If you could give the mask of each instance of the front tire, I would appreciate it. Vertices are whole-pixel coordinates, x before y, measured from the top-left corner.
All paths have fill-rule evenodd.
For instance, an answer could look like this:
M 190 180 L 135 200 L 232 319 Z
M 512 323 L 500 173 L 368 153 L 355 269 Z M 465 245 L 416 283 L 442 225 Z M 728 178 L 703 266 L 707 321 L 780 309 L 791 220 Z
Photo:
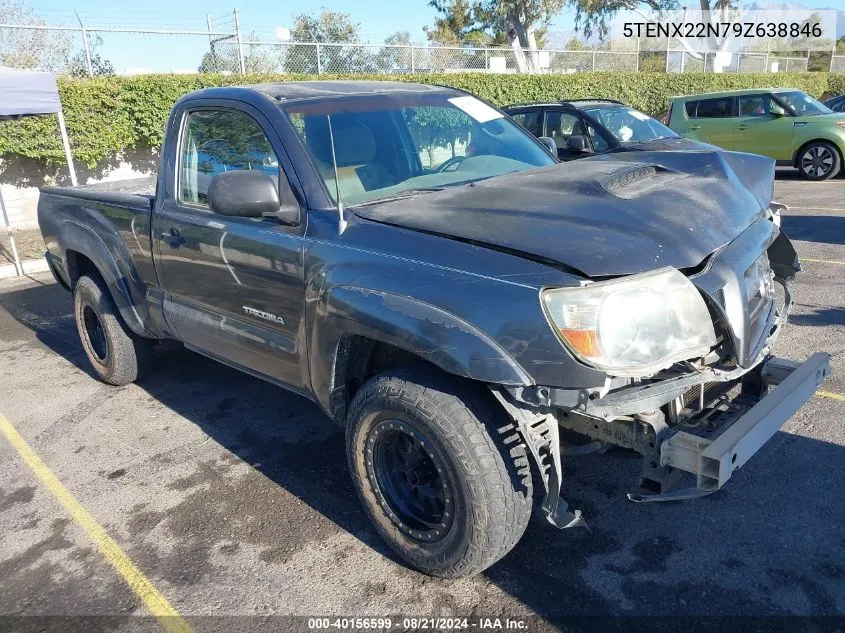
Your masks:
M 129 330 L 122 321 L 115 304 L 103 280 L 95 275 L 79 277 L 74 288 L 74 309 L 79 336 L 88 359 L 100 379 L 110 384 L 119 386 L 133 382 L 144 376 L 151 369 L 152 359 L 152 341 L 138 336 Z
M 797 166 L 799 171 L 804 178 L 815 181 L 827 180 L 836 176 L 841 168 L 841 157 L 835 145 L 826 141 L 818 141 L 809 144 L 801 150 L 797 160 Z
M 514 426 L 485 388 L 439 372 L 424 365 L 387 371 L 366 383 L 355 396 L 350 408 L 347 429 L 347 455 L 356 491 L 378 533 L 404 562 L 424 573 L 445 578 L 467 577 L 482 571 L 507 554 L 521 538 L 531 517 L 532 487 L 529 463 Z

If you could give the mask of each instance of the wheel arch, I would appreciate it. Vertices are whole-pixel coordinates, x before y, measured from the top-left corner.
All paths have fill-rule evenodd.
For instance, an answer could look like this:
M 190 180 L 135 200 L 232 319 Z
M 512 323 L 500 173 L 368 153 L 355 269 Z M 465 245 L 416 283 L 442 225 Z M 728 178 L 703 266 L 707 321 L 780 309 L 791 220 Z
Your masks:
M 144 305 L 146 291 L 131 263 L 129 256 L 116 256 L 106 243 L 92 229 L 80 224 L 65 222 L 59 230 L 59 242 L 62 246 L 62 256 L 69 286 L 73 290 L 78 279 L 88 272 L 95 272 L 103 279 L 124 323 L 135 333 L 146 338 L 156 338 L 144 325 L 144 320 L 137 307 Z
M 311 327 L 310 354 L 310 370 L 313 390 L 321 406 L 338 422 L 345 423 L 347 409 L 358 388 L 372 375 L 401 364 L 423 361 L 446 373 L 478 382 L 526 386 L 532 384 L 532 380 L 521 366 L 492 338 L 457 316 L 431 305 L 406 296 L 348 286 L 332 288 L 321 296 Z

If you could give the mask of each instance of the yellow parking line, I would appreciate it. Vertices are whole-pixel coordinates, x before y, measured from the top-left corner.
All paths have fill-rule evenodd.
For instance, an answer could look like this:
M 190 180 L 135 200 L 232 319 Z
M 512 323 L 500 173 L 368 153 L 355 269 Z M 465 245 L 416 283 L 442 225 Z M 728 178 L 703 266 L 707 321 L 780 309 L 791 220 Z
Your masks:
M 55 497 L 97 545 L 102 553 L 168 633 L 193 633 L 193 630 L 152 583 L 135 565 L 128 556 L 86 509 L 77 500 L 30 447 L 25 440 L 10 422 L 0 413 L 0 429 L 11 445 L 43 484 L 52 492 Z
M 823 263 L 830 264 L 845 265 L 845 261 L 829 260 L 813 259 L 800 257 L 800 262 Z
M 845 401 L 845 394 L 841 394 L 833 392 L 822 391 L 817 391 L 815 395 L 822 397 L 836 400 L 841 401 Z

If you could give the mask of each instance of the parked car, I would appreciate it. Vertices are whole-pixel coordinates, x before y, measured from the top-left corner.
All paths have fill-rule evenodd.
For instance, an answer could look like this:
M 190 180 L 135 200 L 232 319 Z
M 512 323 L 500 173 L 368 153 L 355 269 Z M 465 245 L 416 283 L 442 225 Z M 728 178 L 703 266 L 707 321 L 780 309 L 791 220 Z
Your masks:
M 818 353 L 799 365 L 770 354 L 788 315 L 798 260 L 791 243 L 773 221 L 773 160 L 721 151 L 624 153 L 561 165 L 526 131 L 485 102 L 456 89 L 395 82 L 291 82 L 199 90 L 178 100 L 167 123 L 155 195 L 102 191 L 96 187 L 43 187 L 37 210 L 50 267 L 59 283 L 72 292 L 81 345 L 99 378 L 117 386 L 140 379 L 154 365 L 153 344 L 171 338 L 200 353 L 309 398 L 346 430 L 346 455 L 355 489 L 375 529 L 406 563 L 428 574 L 453 578 L 477 573 L 500 559 L 520 540 L 531 514 L 533 471 L 546 492 L 542 507 L 550 523 L 561 528 L 585 525 L 587 518 L 563 500 L 560 430 L 583 439 L 579 453 L 620 446 L 642 454 L 642 501 L 679 500 L 716 492 L 812 396 L 828 370 L 829 355 Z
M 673 97 L 668 117 L 669 127 L 685 137 L 711 143 L 730 150 L 761 154 L 775 159 L 778 165 L 796 167 L 803 177 L 813 180 L 824 180 L 835 177 L 841 170 L 845 148 L 845 114 L 836 113 L 804 92 L 791 89 L 763 89 L 759 90 L 742 90 Z
M 824 104 L 834 112 L 845 112 L 845 93 L 834 97 L 825 101 Z
M 601 154 L 628 151 L 643 151 L 713 149 L 713 146 L 682 138 L 659 121 L 618 101 L 607 99 L 585 99 L 545 103 L 530 103 L 505 106 L 503 110 L 535 136 L 553 140 L 558 158 L 565 161 Z

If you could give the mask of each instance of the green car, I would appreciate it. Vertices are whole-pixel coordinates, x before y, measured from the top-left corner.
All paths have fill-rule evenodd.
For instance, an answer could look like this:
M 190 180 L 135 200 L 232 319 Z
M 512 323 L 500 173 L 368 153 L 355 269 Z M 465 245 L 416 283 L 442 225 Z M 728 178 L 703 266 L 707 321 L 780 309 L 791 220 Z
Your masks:
M 805 178 L 812 180 L 825 180 L 836 176 L 841 170 L 845 153 L 845 114 L 837 113 L 805 93 L 794 89 L 773 89 L 741 90 L 674 97 L 665 121 L 670 128 L 684 137 L 717 145 L 730 150 L 761 154 L 775 159 L 778 165 L 796 167 Z

